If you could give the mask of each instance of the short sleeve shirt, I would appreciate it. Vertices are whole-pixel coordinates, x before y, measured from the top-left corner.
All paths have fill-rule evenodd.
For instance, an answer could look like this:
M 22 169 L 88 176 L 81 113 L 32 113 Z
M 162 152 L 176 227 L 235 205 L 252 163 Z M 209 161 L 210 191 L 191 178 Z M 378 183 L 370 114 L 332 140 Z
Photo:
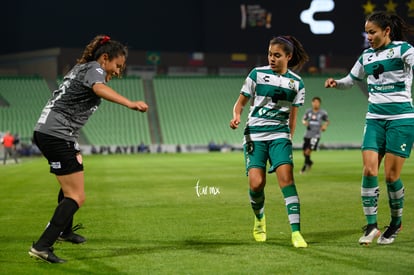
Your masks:
M 280 138 L 285 138 L 290 139 L 289 119 L 291 108 L 303 105 L 305 97 L 305 88 L 301 77 L 290 70 L 285 74 L 281 75 L 273 72 L 270 66 L 255 67 L 249 74 L 245 81 L 240 93 L 250 99 L 251 105 L 247 123 L 244 133 L 245 135 L 245 142 L 248 140 L 255 141 L 272 140 Z
M 75 65 L 71 71 L 65 76 L 62 83 L 57 90 L 53 92 L 51 97 L 44 108 L 36 125 L 34 130 L 40 132 L 70 141 L 76 142 L 80 130 L 85 124 L 89 118 L 97 109 L 101 102 L 101 98 L 92 91 L 93 85 L 97 83 L 105 83 L 106 72 L 103 70 L 98 62 L 93 61 L 87 63 Z

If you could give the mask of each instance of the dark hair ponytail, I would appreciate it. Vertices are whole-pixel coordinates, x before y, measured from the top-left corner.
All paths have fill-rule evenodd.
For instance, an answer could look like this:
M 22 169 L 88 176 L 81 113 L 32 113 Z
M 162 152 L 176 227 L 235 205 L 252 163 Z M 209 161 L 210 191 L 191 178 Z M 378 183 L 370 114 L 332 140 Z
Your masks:
M 374 22 L 377 25 L 384 31 L 386 27 L 390 27 L 390 39 L 393 41 L 407 41 L 407 34 L 414 34 L 414 27 L 406 23 L 402 18 L 395 14 L 389 14 L 384 11 L 378 11 L 369 15 L 366 19 L 366 21 Z
M 97 35 L 85 48 L 83 53 L 81 57 L 77 60 L 78 64 L 86 63 L 97 60 L 104 53 L 108 54 L 109 61 L 115 57 L 119 56 L 123 56 L 127 57 L 128 52 L 126 47 L 119 42 L 111 39 L 108 35 Z
M 288 63 L 288 67 L 293 69 L 296 70 L 300 70 L 305 63 L 309 60 L 309 57 L 302 45 L 294 36 L 290 36 L 284 35 L 286 36 L 281 36 L 275 37 L 271 39 L 269 44 L 271 45 L 278 44 L 282 45 L 284 50 L 286 54 L 292 54 L 292 58 L 290 59 Z

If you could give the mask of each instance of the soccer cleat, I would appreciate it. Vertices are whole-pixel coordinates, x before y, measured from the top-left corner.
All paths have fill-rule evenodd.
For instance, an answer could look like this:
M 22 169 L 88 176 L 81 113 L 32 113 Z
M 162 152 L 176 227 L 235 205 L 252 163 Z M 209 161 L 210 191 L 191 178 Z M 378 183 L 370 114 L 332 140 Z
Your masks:
M 80 235 L 73 232 L 70 233 L 66 235 L 63 235 L 59 236 L 57 240 L 60 241 L 70 242 L 74 244 L 80 244 L 86 242 L 86 238 Z
M 402 224 L 400 223 L 399 225 L 395 226 L 391 226 L 391 225 L 386 227 L 386 231 L 378 238 L 377 243 L 382 245 L 386 245 L 391 244 L 393 243 L 397 235 L 401 230 L 402 228 Z
M 311 161 L 307 164 L 306 165 L 306 171 L 309 171 L 311 168 L 313 164 L 313 161 Z
M 313 161 L 309 161 L 311 162 L 304 164 L 304 165 L 300 171 L 300 174 L 304 174 L 304 173 L 309 171 L 311 168 L 313 164 Z
M 48 263 L 63 263 L 67 261 L 56 256 L 53 252 L 53 248 L 49 248 L 43 251 L 39 251 L 37 250 L 32 246 L 29 251 L 28 254 L 33 258 L 37 258 L 35 259 L 41 260 Z
M 299 248 L 304 248 L 308 247 L 308 245 L 299 231 L 294 231 L 296 232 L 292 232 L 292 243 L 294 247 Z
M 307 165 L 304 165 L 300 171 L 300 175 L 301 174 L 305 173 Z
M 255 219 L 253 233 L 254 239 L 258 242 L 262 242 L 266 241 L 266 225 L 265 216 L 263 215 L 264 216 L 260 219 L 259 220 L 256 216 Z
M 57 240 L 59 241 L 63 241 L 70 242 L 74 244 L 80 244 L 86 242 L 86 238 L 78 234 L 77 234 L 73 232 L 84 228 L 82 224 L 78 224 L 73 227 L 71 232 L 67 234 L 61 234 L 58 238 Z
M 359 244 L 364 245 L 369 245 L 374 239 L 375 238 L 379 237 L 381 233 L 379 229 L 377 228 L 376 224 L 374 225 L 367 225 L 363 227 L 364 233 L 364 234 L 359 240 Z

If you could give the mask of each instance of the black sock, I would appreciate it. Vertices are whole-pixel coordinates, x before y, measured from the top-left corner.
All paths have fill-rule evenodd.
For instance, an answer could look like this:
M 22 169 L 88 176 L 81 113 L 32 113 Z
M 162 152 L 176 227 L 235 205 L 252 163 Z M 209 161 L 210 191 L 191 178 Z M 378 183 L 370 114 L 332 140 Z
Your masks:
M 42 251 L 52 246 L 55 242 L 67 224 L 72 218 L 74 214 L 79 208 L 77 202 L 70 198 L 64 198 L 59 204 L 56 208 L 51 220 L 43 233 L 39 239 L 34 245 L 35 249 Z
M 71 219 L 68 223 L 62 232 L 62 235 L 67 235 L 71 233 L 72 232 L 73 222 L 73 215 Z M 61 188 L 58 195 L 58 203 L 60 203 L 64 198 L 64 194 Z
M 62 189 L 60 189 L 58 196 L 58 203 L 60 203 L 64 198 L 64 194 Z
M 311 160 L 309 155 L 305 155 L 305 164 L 311 164 Z
M 378 227 L 377 224 L 378 223 L 374 223 L 372 224 L 368 224 L 367 227 L 367 232 L 369 232 L 373 229 Z

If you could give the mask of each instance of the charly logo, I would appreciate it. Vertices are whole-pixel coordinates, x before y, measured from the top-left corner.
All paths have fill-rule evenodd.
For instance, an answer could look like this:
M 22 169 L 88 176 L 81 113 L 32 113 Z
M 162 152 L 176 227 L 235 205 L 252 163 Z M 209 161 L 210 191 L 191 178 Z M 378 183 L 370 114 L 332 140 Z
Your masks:
M 335 6 L 334 0 L 312 0 L 309 9 L 302 11 L 300 18 L 303 23 L 309 24 L 311 32 L 314 34 L 330 34 L 334 31 L 335 27 L 332 21 L 326 20 L 315 20 L 314 17 L 315 13 L 329 12 L 333 10 Z

